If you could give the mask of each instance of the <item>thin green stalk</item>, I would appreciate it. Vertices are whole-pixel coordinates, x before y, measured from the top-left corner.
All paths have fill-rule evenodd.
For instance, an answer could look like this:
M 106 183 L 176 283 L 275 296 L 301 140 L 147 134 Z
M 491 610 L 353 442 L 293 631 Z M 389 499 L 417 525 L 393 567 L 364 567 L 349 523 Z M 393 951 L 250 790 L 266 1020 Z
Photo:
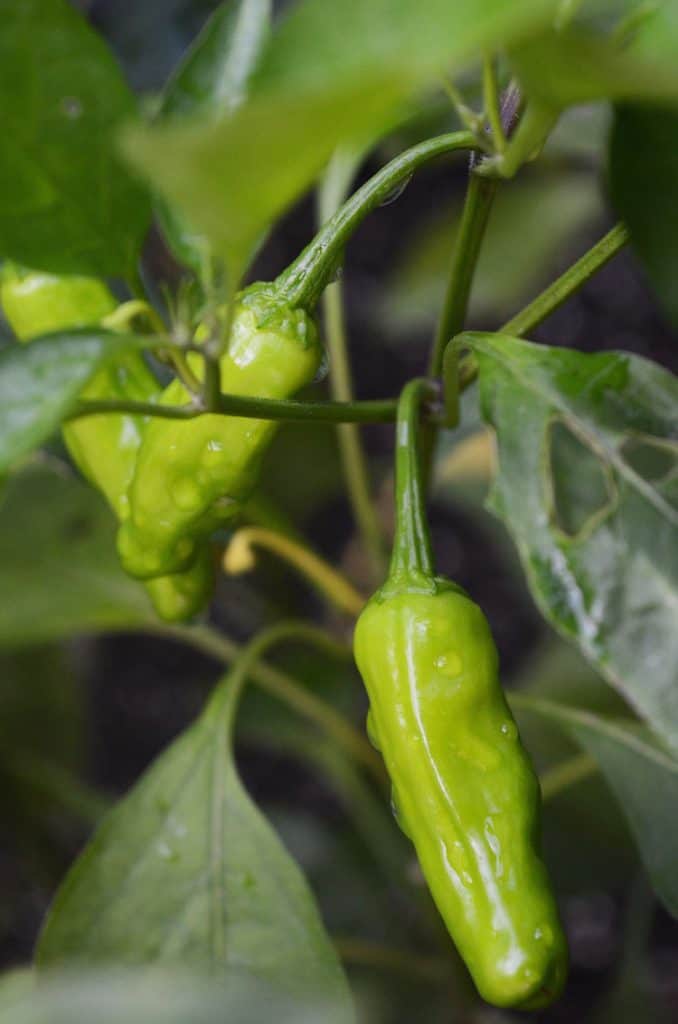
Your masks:
M 398 400 L 392 399 L 356 402 L 309 402 L 277 400 L 221 394 L 217 410 L 224 415 L 257 419 L 281 420 L 301 423 L 311 421 L 334 423 L 353 423 L 371 424 L 395 422 Z M 66 418 L 70 421 L 89 416 L 121 412 L 133 415 L 188 420 L 207 414 L 208 410 L 196 405 L 189 405 L 173 407 L 147 402 L 112 400 L 81 400 Z
M 210 356 L 206 355 L 204 361 L 204 375 L 202 385 L 202 397 L 204 410 L 213 413 L 219 411 L 221 400 L 221 372 L 218 358 L 214 358 Z
M 478 148 L 478 141 L 472 133 L 463 131 L 443 135 L 426 141 L 400 154 L 353 194 L 321 230 L 310 244 L 277 280 L 276 285 L 281 295 L 291 305 L 310 309 L 314 307 L 327 284 L 332 278 L 341 260 L 346 244 L 367 215 L 379 206 L 420 167 L 436 158 L 462 149 L 473 150 Z
M 419 424 L 422 405 L 431 388 L 431 383 L 423 378 L 411 380 L 404 388 L 399 402 L 396 435 L 396 477 L 395 484 L 396 524 L 389 578 L 396 586 L 401 579 L 409 585 L 414 580 L 426 587 L 434 576 L 433 556 L 425 506 L 425 489 L 423 485 L 420 457 L 420 433 Z
M 595 273 L 603 267 L 628 243 L 629 237 L 628 232 L 623 224 L 618 224 L 534 300 L 500 329 L 501 333 L 509 334 L 516 337 L 520 337 L 530 332 L 557 309 Z
M 500 327 L 498 333 L 519 337 L 528 334 L 548 317 L 587 282 L 594 274 L 608 263 L 627 243 L 629 239 L 628 231 L 623 224 L 618 224 L 562 275 L 513 318 Z M 468 356 L 462 362 L 460 368 L 460 387 L 463 391 L 476 379 L 478 370 L 477 362 L 473 356 Z
M 3 766 L 14 776 L 29 784 L 47 796 L 50 800 L 89 825 L 95 825 L 110 808 L 111 802 L 108 798 L 82 781 L 67 768 L 51 760 L 32 753 L 14 752 L 3 756 Z
M 503 153 L 506 147 L 506 138 L 502 122 L 499 89 L 497 79 L 496 59 L 488 55 L 483 58 L 483 88 L 485 111 L 490 127 L 494 148 L 497 153 Z
M 543 774 L 540 778 L 540 782 L 543 802 L 550 800 L 575 784 L 597 773 L 598 767 L 595 761 L 588 754 L 580 754 L 561 762 Z
M 229 685 L 238 692 L 243 689 L 249 676 L 253 675 L 255 668 L 269 648 L 290 641 L 299 641 L 317 646 L 334 656 L 345 657 L 346 649 L 334 641 L 332 637 L 323 630 L 305 622 L 293 620 L 284 620 L 260 631 L 245 647 L 241 648 L 233 663 L 229 678 Z
M 414 978 L 424 983 L 439 982 L 450 975 L 450 961 L 442 958 L 426 957 L 408 950 L 399 950 L 361 939 L 347 938 L 335 938 L 335 946 L 341 958 L 345 963 L 375 968 Z
M 313 694 L 287 674 L 263 662 L 259 662 L 252 667 L 250 674 L 253 681 L 261 688 L 316 724 L 354 760 L 365 768 L 382 788 L 387 782 L 382 760 L 362 734 L 349 722 L 324 701 Z M 208 627 L 158 624 L 152 628 L 155 633 L 182 641 L 228 665 L 237 660 L 242 650 L 237 644 Z
M 383 538 L 376 507 L 371 495 L 367 463 L 359 431 L 355 423 L 343 424 L 338 427 L 338 441 L 347 489 L 355 521 L 370 563 L 373 578 L 379 581 L 383 578 L 386 566 Z M 333 400 L 348 402 L 353 401 L 353 391 L 347 347 L 343 301 L 343 287 L 337 282 L 327 288 L 324 294 L 325 325 L 330 361 L 330 389 Z
M 445 349 L 448 342 L 463 329 L 474 275 L 492 204 L 497 188 L 497 181 L 482 178 L 473 171 L 470 176 L 459 233 L 455 247 L 449 281 L 435 336 L 429 364 L 429 374 L 434 377 L 440 376 Z

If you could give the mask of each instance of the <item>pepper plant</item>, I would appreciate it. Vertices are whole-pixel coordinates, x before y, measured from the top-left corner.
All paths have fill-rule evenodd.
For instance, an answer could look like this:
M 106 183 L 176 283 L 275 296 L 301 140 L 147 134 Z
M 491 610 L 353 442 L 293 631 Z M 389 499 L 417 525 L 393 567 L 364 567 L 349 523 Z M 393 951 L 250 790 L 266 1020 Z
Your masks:
M 412 1019 L 406 1003 L 343 969 L 392 969 L 435 990 L 423 1019 L 481 1020 L 481 1001 L 535 1011 L 567 998 L 567 900 L 549 846 L 543 854 L 539 806 L 585 806 L 589 787 L 598 785 L 636 849 L 628 944 L 639 962 L 655 895 L 670 916 L 678 913 L 678 839 L 672 810 L 678 795 L 678 384 L 667 368 L 630 351 L 548 344 L 550 318 L 628 245 L 646 274 L 661 315 L 676 321 L 677 292 L 678 5 L 672 0 L 343 0 L 294 0 L 279 12 L 269 0 L 223 0 L 157 95 L 134 96 L 106 40 L 70 0 L 0 0 L 0 180 L 0 300 L 8 332 L 0 351 L 0 635 L 8 694 L 0 728 L 0 768 L 15 799 L 97 826 L 55 893 L 37 940 L 33 967 L 0 977 L 0 1021 L 156 1020 L 349 1022 Z M 26 747 L 12 722 L 63 713 L 43 687 L 78 637 L 117 633 L 163 637 L 226 671 L 195 718 L 112 807 L 83 782 L 60 746 Z M 239 778 L 233 743 L 241 734 L 302 760 L 339 798 L 387 900 L 387 934 L 330 935 L 331 902 L 312 872 L 313 888 Z M 485 515 L 462 481 L 468 468 L 509 537 L 535 605 L 587 685 L 543 686 L 538 671 L 505 693 L 481 600 L 438 573 L 427 520 L 431 495 Z M 355 398 L 349 352 L 373 339 L 348 337 L 344 301 L 356 233 L 435 166 L 453 196 L 463 175 L 464 201 L 450 225 L 443 214 L 405 257 L 385 251 L 386 295 L 369 299 L 373 321 L 406 337 L 431 324 L 431 343 L 391 395 Z M 325 558 L 266 491 L 271 453 L 291 423 L 305 441 L 333 428 L 358 551 L 351 571 Z M 298 574 L 317 602 L 305 619 L 287 595 L 235 639 L 223 627 L 221 592 L 256 565 L 261 550 Z M 317 198 L 318 230 L 287 265 L 258 281 L 276 226 L 309 193 Z M 601 195 L 615 221 L 587 250 L 540 292 L 533 286 L 572 226 L 591 232 Z M 583 191 L 545 189 L 539 168 L 575 167 L 582 151 L 603 161 L 604 175 Z M 378 488 L 363 441 L 371 425 L 391 434 L 396 464 Z M 609 1005 L 641 989 L 627 956 Z M 395 479 L 395 537 L 383 509 Z M 357 620 L 355 653 L 371 705 L 351 664 L 351 637 Z M 280 666 L 281 643 L 298 652 L 290 672 Z M 583 112 L 607 126 L 586 140 Z

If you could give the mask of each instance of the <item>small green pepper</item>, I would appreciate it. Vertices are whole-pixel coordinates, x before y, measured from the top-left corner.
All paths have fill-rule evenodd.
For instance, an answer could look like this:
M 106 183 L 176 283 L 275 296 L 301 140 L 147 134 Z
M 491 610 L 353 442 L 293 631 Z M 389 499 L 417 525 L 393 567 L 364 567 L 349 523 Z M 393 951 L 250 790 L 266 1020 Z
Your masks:
M 497 1006 L 533 1009 L 549 1004 L 561 991 L 568 971 L 566 945 L 546 869 L 539 852 L 539 786 L 498 679 L 498 656 L 484 612 L 456 585 L 435 576 L 417 463 L 417 413 L 427 384 L 414 380 L 402 393 L 397 430 L 397 530 L 389 578 L 360 614 L 355 633 L 355 657 L 371 700 L 368 727 L 372 740 L 381 751 L 392 781 L 397 818 L 414 844 L 433 898 L 483 998 Z
M 118 545 L 122 561 L 129 573 L 143 579 L 178 571 L 189 564 L 201 539 L 236 516 L 256 484 L 261 460 L 275 432 L 276 422 L 208 414 L 189 421 L 155 418 L 148 426 L 139 453 L 130 492 L 131 513 L 120 529 Z M 250 285 L 237 299 L 229 348 L 220 360 L 221 388 L 226 394 L 286 399 L 314 379 L 322 358 L 315 324 L 305 311 L 281 304 L 272 285 Z M 185 405 L 191 397 L 178 378 L 166 388 L 160 400 L 165 405 Z M 202 358 L 196 354 L 190 364 L 197 376 L 202 372 Z
M 42 334 L 104 323 L 118 305 L 107 287 L 100 280 L 83 277 L 64 277 L 24 270 L 12 265 L 4 265 L 0 284 L 0 299 L 6 318 L 20 341 L 29 341 Z M 72 458 L 85 477 L 105 496 L 120 521 L 129 514 L 128 490 L 145 425 L 138 417 L 118 413 L 80 419 L 64 425 L 63 437 Z M 189 618 L 203 607 L 211 593 L 214 571 L 211 549 L 204 544 L 197 552 L 193 563 L 184 573 L 165 576 L 148 582 L 147 589 L 160 618 L 173 621 Z M 161 389 L 139 353 L 130 353 L 95 375 L 82 392 L 82 398 L 155 401 Z

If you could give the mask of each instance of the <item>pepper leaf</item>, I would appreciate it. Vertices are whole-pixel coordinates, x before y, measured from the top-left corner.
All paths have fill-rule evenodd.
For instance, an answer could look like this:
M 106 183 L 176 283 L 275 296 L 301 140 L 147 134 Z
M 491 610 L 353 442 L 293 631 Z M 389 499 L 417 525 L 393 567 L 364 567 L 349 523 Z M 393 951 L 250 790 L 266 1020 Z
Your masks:
M 508 6 L 503 0 L 430 0 L 425 6 L 412 0 L 346 0 L 340 5 L 306 0 L 296 5 L 275 34 L 258 64 L 250 99 L 229 117 L 193 119 L 182 125 L 137 128 L 126 135 L 126 153 L 165 198 L 177 206 L 199 232 L 204 233 L 233 275 L 240 275 L 258 239 L 271 223 L 312 184 L 338 144 L 374 138 L 398 118 L 413 95 L 437 84 L 441 74 L 470 60 L 483 48 L 515 40 L 543 25 L 556 8 L 555 0 L 516 0 Z
M 639 15 L 634 29 L 601 33 L 579 27 L 565 30 L 552 30 L 528 40 L 511 51 L 511 60 L 526 94 L 556 109 L 601 99 L 678 103 L 678 67 L 675 60 L 675 53 L 678 42 L 678 15 L 674 3 L 662 3 L 653 8 L 651 4 L 635 13 Z M 622 29 L 623 20 L 617 23 L 617 29 Z
M 56 973 L 34 985 L 30 971 L 16 971 L 0 978 L 0 1024 L 90 1024 L 95 1020 L 100 1024 L 208 1024 L 257 1024 L 270 1021 L 280 1024 L 334 1024 L 341 1019 L 331 1004 L 315 1001 L 311 1004 L 291 997 L 277 988 L 273 988 L 241 971 L 233 970 L 215 980 L 184 970 L 145 969 Z
M 268 35 L 271 17 L 271 0 L 226 0 L 214 13 L 168 83 L 161 106 L 160 120 L 195 114 L 229 114 L 245 101 L 249 90 L 249 83 Z M 203 271 L 209 255 L 209 245 L 205 237 L 193 231 L 174 209 L 158 200 L 157 207 L 158 217 L 168 243 L 179 260 L 199 273 Z
M 591 662 L 674 748 L 678 750 L 678 633 L 675 628 L 678 603 L 678 563 L 674 555 L 678 541 L 678 379 L 646 359 L 619 352 L 588 355 L 569 350 L 545 347 L 502 335 L 472 334 L 466 336 L 479 356 L 483 413 L 497 435 L 499 466 L 490 505 L 505 522 L 514 537 L 533 595 L 546 618 L 566 637 L 576 642 Z
M 127 797 L 110 813 L 68 876 L 56 898 L 38 945 L 37 961 L 40 968 L 121 964 L 175 965 L 216 974 L 234 968 L 300 999 L 327 999 L 336 1002 L 336 1012 L 327 1019 L 337 1024 L 354 1020 L 345 979 L 304 878 L 245 791 L 235 769 L 230 730 L 238 697 L 229 677 L 218 688 L 201 717 L 155 763 Z
M 67 0 L 0 0 L 0 117 L 3 127 L 3 143 L 0 152 L 0 255 L 50 272 L 122 277 L 132 275 L 150 216 L 148 196 L 119 160 L 115 145 L 115 127 L 135 113 L 135 101 L 106 45 Z
M 669 912 L 678 917 L 678 826 L 675 821 L 675 808 L 678 801 L 678 763 L 646 729 L 631 721 L 612 720 L 593 713 L 518 694 L 511 700 L 516 709 L 532 713 L 556 724 L 596 761 L 615 795 L 631 829 L 641 856 L 657 894 Z
M 136 627 L 156 620 L 142 585 L 123 574 L 116 554 L 114 518 L 103 501 L 92 488 L 71 477 L 66 466 L 32 464 L 9 478 L 0 505 L 0 647 L 32 644 L 80 633 L 109 631 Z
M 619 214 L 629 228 L 632 244 L 647 270 L 649 276 L 674 323 L 678 323 L 678 295 L 675 285 L 678 275 L 678 194 L 676 190 L 676 175 L 678 171 L 678 110 L 627 106 L 616 109 L 610 144 L 610 185 L 612 201 Z M 647 181 L 652 181 L 652 188 L 647 188 Z
M 144 341 L 138 337 L 102 331 L 78 331 L 47 336 L 28 345 L 12 345 L 0 350 L 0 475 L 48 439 L 76 404 L 79 393 L 96 372 L 127 351 L 144 346 Z

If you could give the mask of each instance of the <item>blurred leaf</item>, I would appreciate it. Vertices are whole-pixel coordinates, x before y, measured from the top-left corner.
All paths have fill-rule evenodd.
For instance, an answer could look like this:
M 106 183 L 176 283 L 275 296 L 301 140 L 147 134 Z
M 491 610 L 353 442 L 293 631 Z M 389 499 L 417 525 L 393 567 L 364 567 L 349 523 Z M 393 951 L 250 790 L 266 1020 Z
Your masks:
M 57 333 L 28 345 L 12 345 L 0 351 L 0 475 L 48 439 L 76 404 L 79 394 L 85 385 L 99 370 L 128 351 L 141 347 L 142 341 L 134 336 L 101 332 Z
M 84 717 L 78 684 L 64 650 L 58 644 L 0 653 L 0 760 L 14 749 L 35 753 L 74 771 L 81 766 L 84 749 Z
M 0 975 L 0 1013 L 6 1012 L 26 997 L 34 989 L 34 973 L 31 967 L 13 969 Z
M 6 1009 L 0 1002 L 0 1024 L 93 1024 L 173 1024 L 260 1024 L 271 1021 L 281 1024 L 328 1024 L 347 1019 L 330 1000 L 313 1001 L 292 997 L 282 988 L 269 985 L 264 979 L 254 978 L 243 969 L 232 968 L 219 979 L 192 974 L 185 970 L 166 972 L 146 968 L 142 971 L 95 972 L 56 974 L 42 981 L 35 991 L 13 1001 Z
M 270 28 L 271 0 L 228 0 L 220 5 L 188 52 L 166 87 L 160 111 L 162 119 L 195 114 L 230 113 L 245 101 L 249 88 L 249 82 Z M 158 203 L 158 214 L 165 236 L 178 259 L 198 272 L 203 271 L 209 247 L 204 236 L 196 235 L 177 213 L 165 204 Z
M 675 809 L 678 798 L 678 762 L 644 729 L 633 722 L 613 721 L 592 713 L 522 696 L 514 698 L 515 706 L 555 722 L 596 760 L 616 796 L 620 806 L 627 819 L 656 892 L 673 916 L 678 916 L 678 826 L 675 820 Z
M 577 233 L 600 214 L 601 206 L 597 184 L 592 174 L 572 171 L 540 177 L 534 174 L 510 184 L 498 195 L 481 253 L 471 299 L 471 312 L 474 317 L 505 317 L 539 288 L 561 256 L 563 250 Z M 435 221 L 425 225 L 407 248 L 406 258 L 391 276 L 380 311 L 390 331 L 406 337 L 416 330 L 428 330 L 433 324 L 443 299 L 460 220 L 461 207 L 456 203 L 452 209 L 436 211 Z
M 302 999 L 336 1000 L 336 1014 L 327 1020 L 346 1023 L 352 1019 L 349 995 L 336 955 L 325 932 L 305 880 L 243 788 L 236 771 L 231 746 L 232 723 L 239 693 L 227 676 L 196 723 L 160 757 L 126 798 L 111 812 L 69 874 L 55 900 L 38 945 L 37 960 L 42 969 L 68 965 L 143 964 L 178 965 L 217 972 L 234 967 Z
M 0 154 L 0 254 L 33 267 L 57 273 L 126 276 L 133 272 L 150 216 L 148 198 L 120 162 L 115 151 L 115 127 L 135 112 L 135 102 L 107 46 L 66 0 L 0 0 L 0 116 L 3 126 L 3 143 Z
M 115 522 L 104 502 L 90 487 L 48 465 L 28 467 L 8 480 L 0 510 L 0 646 L 32 644 L 78 633 L 132 628 L 156 620 L 142 586 L 124 574 L 118 562 L 115 545 Z
M 165 199 L 176 206 L 197 231 L 209 240 L 217 257 L 223 258 L 231 275 L 240 277 L 258 240 L 274 220 L 313 182 L 337 145 L 357 133 L 375 131 L 389 120 L 400 92 L 397 83 L 391 81 L 369 90 L 367 97 L 361 87 L 349 95 L 343 92 L 298 97 L 282 95 L 254 98 L 228 117 L 153 127 L 138 127 L 127 132 L 125 149 L 130 159 L 143 171 Z
M 678 111 L 674 110 L 627 106 L 617 108 L 611 136 L 609 166 L 611 197 L 617 212 L 629 228 L 633 245 L 648 272 L 649 276 L 674 323 L 678 323 L 678 294 L 676 288 L 678 273 L 678 193 L 676 189 L 678 170 Z
M 492 494 L 492 509 L 507 523 L 516 543 L 533 595 L 546 618 L 566 637 L 575 641 L 608 681 L 614 684 L 666 740 L 678 749 L 678 634 L 675 627 L 678 598 L 678 565 L 675 554 L 678 537 L 678 470 L 676 443 L 678 380 L 651 362 L 625 353 L 583 354 L 566 349 L 548 348 L 501 335 L 469 334 L 480 361 L 483 413 L 497 433 L 499 468 Z M 578 486 L 583 477 L 600 483 L 600 492 Z
M 525 93 L 557 109 L 598 99 L 660 101 L 678 103 L 678 65 L 674 57 L 678 44 L 678 21 L 675 5 L 670 2 L 661 4 L 625 45 L 613 37 L 578 29 L 552 31 L 530 39 L 511 53 L 511 60 Z
M 429 0 L 424 4 L 408 0 L 345 0 L 340 4 L 320 4 L 313 0 L 301 0 L 282 23 L 271 43 L 257 74 L 257 84 L 260 88 L 311 92 L 332 82 L 336 87 L 366 80 L 366 68 L 387 78 L 398 75 L 409 80 L 409 88 L 432 82 L 438 74 L 476 58 L 485 46 L 501 46 L 523 37 L 549 21 L 558 5 L 557 0 L 515 0 L 508 6 L 503 0 L 457 0 L 453 5 L 446 0 Z
M 411 0 L 347 0 L 340 5 L 305 1 L 295 6 L 270 42 L 257 69 L 251 99 L 229 117 L 210 118 L 180 126 L 137 128 L 126 136 L 128 156 L 211 243 L 232 274 L 240 275 L 257 239 L 274 220 L 311 185 L 337 146 L 376 137 L 399 117 L 405 103 L 415 93 L 436 83 L 442 72 L 466 62 L 484 47 L 519 38 L 545 21 L 554 8 L 554 0 L 516 0 L 508 7 L 503 0 L 432 0 L 424 6 Z

